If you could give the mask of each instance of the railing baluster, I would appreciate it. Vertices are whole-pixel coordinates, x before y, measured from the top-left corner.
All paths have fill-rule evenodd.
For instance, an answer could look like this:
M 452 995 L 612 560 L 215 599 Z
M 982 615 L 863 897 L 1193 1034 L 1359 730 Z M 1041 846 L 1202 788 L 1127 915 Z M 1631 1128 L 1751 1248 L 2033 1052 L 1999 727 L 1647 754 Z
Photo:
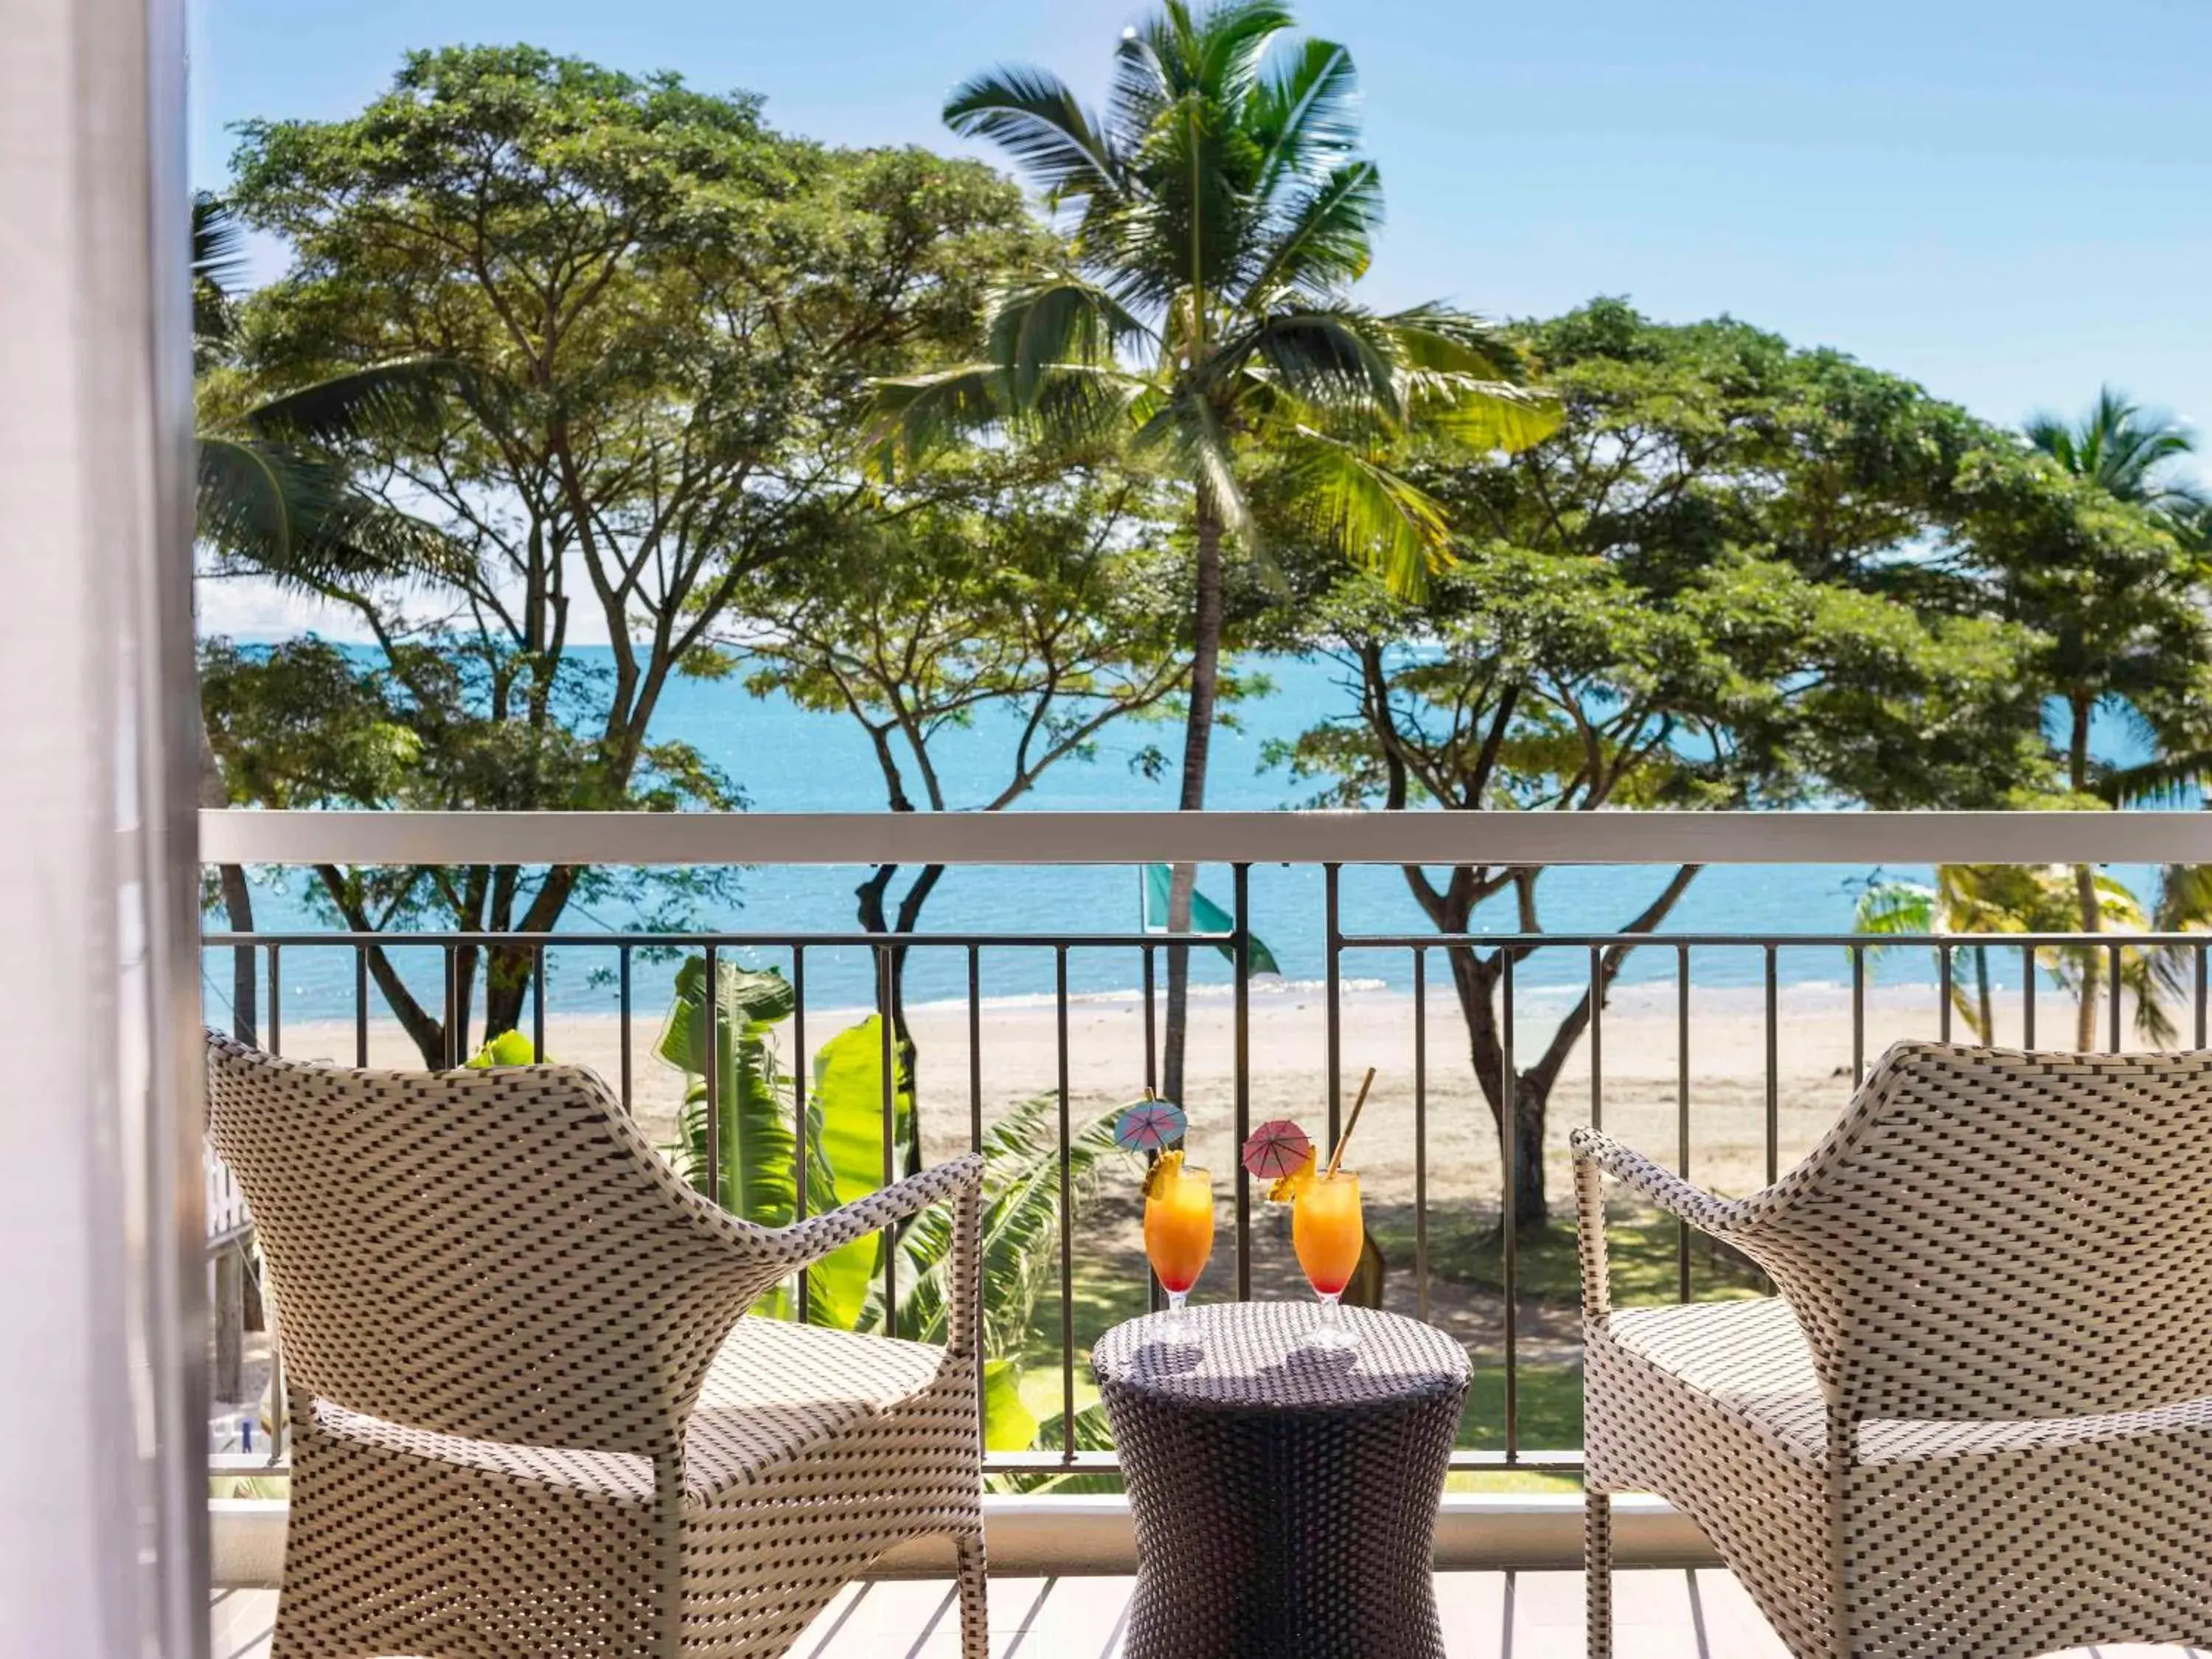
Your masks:
M 2107 998 L 2109 1007 L 2108 1036 L 2108 1051 L 2118 1055 L 2124 1048 L 2122 992 L 2123 948 L 2116 944 L 2108 946 Z
M 971 945 L 966 948 L 967 1023 L 969 1050 L 969 1137 L 970 1152 L 981 1154 L 983 1146 L 983 1093 L 981 1049 L 980 986 L 980 947 Z M 979 1332 L 975 1346 L 975 1368 L 978 1399 L 983 1398 L 986 1362 L 985 1345 Z
M 267 947 L 269 1030 L 268 1054 L 280 1056 L 283 1052 L 282 1027 L 282 1000 L 280 946 L 273 943 Z
M 1324 865 L 1325 968 L 1325 1054 L 1328 1145 L 1333 1150 L 1341 1134 L 1341 1050 L 1340 889 L 1340 866 L 1333 863 Z
M 633 1043 L 633 966 L 631 948 L 625 944 L 618 948 L 619 1099 L 626 1115 L 634 1111 Z
M 882 1185 L 887 1188 L 898 1178 L 897 1145 L 897 1037 L 894 1015 L 896 968 L 892 947 L 878 948 L 882 1131 Z M 885 1331 L 895 1339 L 900 1334 L 896 1265 L 899 1228 L 894 1224 L 881 1232 Z
M 2033 946 L 2023 946 L 2021 950 L 2023 967 L 2023 1018 L 2022 1048 L 2032 1050 L 2036 1046 L 2037 967 Z
M 1425 1322 L 1430 1317 L 1429 1241 L 1427 1200 L 1425 951 L 1417 947 L 1412 952 L 1413 979 L 1415 1222 L 1415 1255 L 1417 1314 Z
M 1686 945 L 1677 945 L 1677 1063 L 1676 1091 L 1678 1143 L 1678 1172 L 1686 1180 L 1691 1173 L 1689 1091 L 1690 1063 L 1690 950 Z M 1685 1304 L 1691 1299 L 1692 1238 L 1687 1224 L 1677 1219 L 1678 1299 Z
M 1517 1073 L 1514 1056 L 1515 994 L 1515 955 L 1510 944 L 1500 948 L 1502 1002 L 1499 1079 L 1504 1155 L 1502 1164 L 1501 1241 L 1504 1362 L 1504 1454 L 1507 1465 L 1517 1463 L 1519 1449 L 1517 1321 L 1518 1261 L 1517 1258 L 1519 1149 L 1517 1098 Z
M 356 1066 L 365 1069 L 368 1064 L 368 969 L 366 947 L 356 946 L 355 951 Z
M 1158 1085 L 1158 1036 L 1156 1022 L 1156 960 L 1154 950 L 1149 945 L 1140 946 L 1143 1021 L 1144 1024 L 1144 1086 L 1148 1095 L 1156 1094 Z
M 1852 1079 L 1855 1091 L 1866 1076 L 1865 1057 L 1865 966 L 1864 946 L 1854 942 L 1849 946 L 1850 969 Z
M 542 1064 L 546 1059 L 545 1036 L 545 982 L 546 958 L 544 947 L 541 945 L 532 947 L 532 1058 Z
M 704 1081 L 704 1192 L 713 1202 L 720 1203 L 719 1063 L 720 1016 L 718 946 L 709 943 L 703 949 L 704 980 L 702 1003 Z
M 1939 1041 L 1948 1042 L 1953 1039 L 1954 961 L 1951 945 L 1948 940 L 1939 943 L 1936 948 L 1939 965 Z
M 803 1221 L 808 1215 L 811 1178 L 808 1098 L 811 1059 L 806 1042 L 805 946 L 796 942 L 792 945 L 793 1008 L 793 1066 L 794 1158 L 794 1221 Z M 811 1280 L 808 1267 L 802 1264 L 798 1272 L 796 1293 L 798 1321 L 803 1324 L 811 1321 Z
M 2208 969 L 2206 947 L 2201 943 L 2193 947 L 2194 981 L 2194 1003 L 2193 1046 L 2200 1049 L 2206 1048 L 2208 1042 Z
M 444 1042 L 443 1066 L 449 1070 L 459 1065 L 459 1049 L 464 1036 L 461 1029 L 460 995 L 459 980 L 458 947 L 449 943 L 443 951 L 444 986 Z
M 1236 1199 L 1237 1284 L 1238 1300 L 1249 1300 L 1251 1296 L 1253 1231 L 1250 1176 L 1242 1163 L 1241 1149 L 1250 1131 L 1250 1006 L 1251 942 L 1249 863 L 1232 866 L 1232 898 L 1234 1005 L 1232 1040 L 1233 1097 L 1235 1145 L 1233 1180 Z
M 1770 1188 L 1778 1181 L 1778 969 L 1777 947 L 1769 942 L 1764 951 L 1765 987 L 1765 1181 Z
M 1602 1043 L 1605 991 L 1603 947 L 1595 945 L 1589 947 L 1589 968 L 1588 1040 L 1590 1073 L 1590 1117 L 1593 1128 L 1603 1129 Z
M 1054 945 L 1056 1080 L 1058 1110 L 1059 1185 L 1057 1189 L 1059 1230 L 1063 1459 L 1072 1464 L 1076 1457 L 1074 1351 L 1075 1347 L 1073 1293 L 1073 1233 L 1070 1197 L 1072 1177 L 1070 1075 L 1068 1028 L 1068 951 L 1065 943 Z

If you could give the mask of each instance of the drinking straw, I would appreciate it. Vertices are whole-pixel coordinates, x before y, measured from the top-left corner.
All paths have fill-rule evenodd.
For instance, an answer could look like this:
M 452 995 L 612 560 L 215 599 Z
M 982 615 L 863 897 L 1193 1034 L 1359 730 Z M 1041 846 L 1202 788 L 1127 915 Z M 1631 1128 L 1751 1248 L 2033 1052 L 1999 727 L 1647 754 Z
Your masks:
M 1358 1092 L 1352 1109 L 1327 1169 L 1325 1178 L 1333 1179 L 1337 1174 L 1338 1169 L 1376 1075 L 1376 1067 L 1370 1066 L 1367 1071 Z

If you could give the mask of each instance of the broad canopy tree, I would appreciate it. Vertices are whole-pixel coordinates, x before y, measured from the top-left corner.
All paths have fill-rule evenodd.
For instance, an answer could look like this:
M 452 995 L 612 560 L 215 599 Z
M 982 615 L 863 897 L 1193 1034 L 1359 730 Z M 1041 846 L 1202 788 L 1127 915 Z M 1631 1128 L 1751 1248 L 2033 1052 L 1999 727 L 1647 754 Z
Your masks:
M 245 357 L 262 384 L 284 389 L 395 357 L 432 356 L 455 368 L 456 395 L 403 434 L 368 434 L 344 450 L 357 489 L 434 526 L 466 556 L 406 588 L 332 580 L 319 589 L 355 612 L 375 640 L 380 691 L 474 731 L 467 761 L 412 769 L 387 797 L 449 807 L 647 808 L 730 802 L 726 787 L 647 735 L 671 674 L 712 635 L 746 581 L 872 502 L 854 454 L 872 380 L 977 349 L 975 325 L 991 274 L 1035 254 L 1038 236 L 1013 189 L 985 168 L 913 150 L 837 151 L 777 134 L 753 98 L 697 93 L 671 75 L 638 78 L 523 46 L 411 53 L 387 93 L 349 120 L 246 124 L 231 198 L 246 222 L 287 240 L 294 265 L 245 308 Z M 497 932 L 550 930 L 577 896 L 582 870 L 325 871 L 320 896 L 356 929 L 424 924 Z M 504 949 L 485 968 L 483 1030 L 508 1030 L 526 1003 L 530 953 Z M 380 988 L 427 1056 L 444 1050 L 442 1014 L 415 996 L 380 950 L 371 959 Z M 574 648 L 585 637 L 611 647 L 609 672 L 586 672 Z M 471 1006 L 478 963 L 469 959 L 462 1008 Z
M 1307 642 L 1342 665 L 1350 708 L 1274 753 L 1332 805 L 1581 812 L 1638 806 L 1757 808 L 1845 799 L 1887 807 L 1999 803 L 2043 766 L 2038 696 L 2019 673 L 2027 637 L 2000 622 L 1933 607 L 1895 562 L 1941 525 L 1947 477 L 1979 435 L 1960 412 L 1832 354 L 1793 352 L 1778 339 L 1731 321 L 1664 327 L 1609 301 L 1526 331 L 1528 349 L 1565 410 L 1559 433 L 1510 459 L 1428 469 L 1417 476 L 1462 530 L 1459 556 L 1415 606 L 1366 575 L 1317 582 Z M 1506 964 L 1541 947 L 1524 943 L 1447 951 L 1473 1068 L 1516 1176 L 1515 1215 L 1532 1232 L 1549 1224 L 1542 1150 L 1548 1097 L 1591 1016 L 1588 988 L 1543 1042 L 1516 1044 L 1514 1077 L 1504 1078 L 1498 988 Z M 1465 934 L 1486 902 L 1509 905 L 1513 932 L 1542 931 L 1540 869 L 1476 866 L 1403 872 L 1411 894 L 1440 933 Z M 1674 871 L 1617 924 L 1631 934 L 1658 928 L 1698 874 L 1689 865 Z M 1610 988 L 1629 955 L 1620 946 L 1603 953 L 1598 995 Z

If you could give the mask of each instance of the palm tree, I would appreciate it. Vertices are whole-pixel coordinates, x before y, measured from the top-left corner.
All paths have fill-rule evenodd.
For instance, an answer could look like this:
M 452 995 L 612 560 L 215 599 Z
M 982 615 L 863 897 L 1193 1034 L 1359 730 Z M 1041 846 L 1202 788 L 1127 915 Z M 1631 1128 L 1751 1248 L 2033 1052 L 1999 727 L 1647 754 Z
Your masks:
M 1932 934 L 2000 935 L 2070 932 L 2079 924 L 2074 873 L 2062 866 L 1942 865 L 1932 885 L 1878 875 L 1863 890 L 1856 908 L 1854 932 L 1877 936 L 1922 938 Z M 2136 1000 L 2136 1028 L 2148 1041 L 2163 1045 L 2174 1040 L 2175 1029 L 2165 1012 L 2164 997 L 2188 969 L 2177 958 L 2132 947 L 2121 954 L 2120 986 Z M 1972 945 L 1972 991 L 1953 978 L 1952 1005 L 1979 1042 L 1993 1041 L 1994 1005 L 1988 943 Z M 2052 946 L 2036 950 L 2037 965 L 2056 976 L 2063 990 L 2093 1011 L 2100 948 Z M 2151 924 L 2138 896 L 2112 877 L 2097 874 L 2094 881 L 2100 922 L 2114 932 L 2141 932 Z M 2182 925 L 2162 915 L 2160 927 Z M 1869 946 L 1870 957 L 1888 946 Z
M 2023 428 L 2030 444 L 2076 479 L 2093 486 L 2114 501 L 2139 508 L 2185 546 L 2197 541 L 2207 521 L 2208 497 L 2192 481 L 2176 476 L 2175 465 L 2197 451 L 2196 439 L 2188 428 L 2106 386 L 2091 408 L 2075 422 L 2047 412 L 2033 416 Z M 2085 637 L 2085 630 L 2062 626 L 2052 630 L 2062 658 L 2085 646 L 2100 662 L 2080 665 L 2087 672 L 2064 676 L 2068 719 L 2066 759 L 2069 787 L 2078 797 L 2099 789 L 2089 756 L 2090 722 L 2100 701 L 2094 682 L 2105 680 L 2106 694 L 2125 696 L 2126 661 Z M 2100 932 L 2106 915 L 2091 866 L 2077 866 L 2073 872 L 2077 925 L 2087 932 Z M 2094 951 L 2084 957 L 2082 995 L 2077 1019 L 2077 1048 L 2093 1046 L 2101 966 Z M 2108 781 L 2102 793 L 2122 802 L 2171 785 L 2174 767 L 2156 763 L 2133 775 Z
M 202 191 L 192 201 L 191 264 L 198 461 L 195 541 L 220 574 L 252 575 L 295 590 L 319 592 L 437 570 L 453 555 L 437 531 L 360 492 L 337 448 L 374 426 L 434 417 L 459 385 L 450 364 L 427 359 L 402 360 L 327 379 L 274 399 L 252 399 L 235 372 L 240 337 L 237 293 L 244 266 L 241 228 L 220 198 Z M 258 1012 L 252 951 L 241 947 L 234 956 L 233 1022 L 240 1040 L 255 1041 Z M 252 931 L 252 894 L 240 866 L 223 866 L 217 872 L 218 890 L 231 931 Z M 203 725 L 200 805 L 216 809 L 229 804 L 226 783 Z
M 2192 481 L 2174 476 L 2174 465 L 2197 451 L 2194 433 L 2162 413 L 2148 410 L 2109 386 L 2100 389 L 2097 401 L 2077 422 L 2043 411 L 2027 421 L 2023 431 L 2032 445 L 2075 477 L 2094 483 L 2116 499 L 2144 507 L 2171 521 L 2194 519 L 2207 505 L 2207 493 Z
M 962 428 L 1027 428 L 1082 439 L 1115 434 L 1188 483 L 1196 558 L 1191 609 L 1192 672 L 1178 804 L 1202 808 L 1223 632 L 1224 542 L 1253 543 L 1250 487 L 1262 466 L 1305 525 L 1409 592 L 1448 555 L 1449 528 L 1442 508 L 1391 464 L 1410 437 L 1501 449 L 1536 442 L 1557 424 L 1551 404 L 1521 385 L 1517 356 L 1492 327 L 1443 305 L 1381 314 L 1352 302 L 1348 292 L 1367 269 L 1383 198 L 1376 164 L 1357 155 L 1356 70 L 1344 47 L 1322 40 L 1288 40 L 1292 15 L 1275 0 L 1230 0 L 1203 11 L 1169 0 L 1149 22 L 1123 33 L 1103 116 L 1087 111 L 1058 76 L 1035 68 L 998 68 L 957 89 L 944 112 L 954 131 L 997 143 L 1038 188 L 1069 231 L 1064 264 L 1010 284 L 993 307 L 987 358 L 881 386 L 878 430 L 890 454 L 911 453 Z M 1170 950 L 1168 1088 L 1179 1096 L 1188 962 L 1182 948 Z M 1194 871 L 1176 869 L 1169 925 L 1187 929 Z

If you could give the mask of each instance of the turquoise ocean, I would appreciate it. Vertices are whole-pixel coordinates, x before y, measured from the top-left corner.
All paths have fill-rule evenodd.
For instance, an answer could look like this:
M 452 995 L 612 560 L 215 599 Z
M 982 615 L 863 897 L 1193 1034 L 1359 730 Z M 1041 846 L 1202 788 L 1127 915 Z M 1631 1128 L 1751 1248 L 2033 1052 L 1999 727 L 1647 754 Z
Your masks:
M 866 736 L 845 715 L 803 710 L 780 697 L 758 700 L 733 682 L 677 681 L 658 710 L 654 736 L 689 741 L 731 777 L 753 811 L 884 811 L 884 788 Z M 1138 926 L 1139 871 L 1132 866 L 950 869 L 930 899 L 925 933 L 1126 932 Z M 1272 689 L 1239 707 L 1237 727 L 1215 738 L 1207 803 L 1217 809 L 1277 810 L 1306 804 L 1314 791 L 1262 762 L 1266 748 L 1352 707 L 1337 668 L 1321 660 L 1276 659 L 1261 665 Z M 1846 932 L 1870 869 L 1834 866 L 1735 866 L 1702 872 L 1665 925 L 1669 933 L 1815 934 Z M 733 903 L 696 906 L 684 919 L 690 928 L 782 933 L 855 929 L 854 890 L 865 869 L 782 866 L 744 870 Z M 1173 808 L 1175 776 L 1148 779 L 1133 763 L 1149 744 L 1176 753 L 1178 725 L 1127 723 L 1104 734 L 1092 759 L 1063 761 L 1016 810 L 1113 811 Z M 1325 974 L 1322 872 L 1261 866 L 1251 872 L 1252 922 L 1297 988 Z M 1540 878 L 1540 921 L 1548 931 L 1595 932 L 1620 928 L 1660 889 L 1668 870 L 1561 866 Z M 291 948 L 281 958 L 285 1021 L 349 1017 L 353 1008 L 353 955 L 345 950 Z M 986 718 L 975 729 L 947 732 L 935 750 L 949 801 L 968 806 L 1004 787 L 1009 729 Z M 1396 867 L 1347 867 L 1341 880 L 1342 922 L 1347 933 L 1419 933 L 1428 930 Z M 611 953 L 579 949 L 550 954 L 548 1007 L 574 1013 L 616 1007 Z M 872 994 L 867 952 L 823 949 L 806 952 L 809 1006 L 856 1006 Z M 994 949 L 982 955 L 981 991 L 990 1000 L 1049 997 L 1054 984 L 1050 951 Z M 1141 982 L 1134 951 L 1071 951 L 1070 989 L 1085 996 L 1129 991 Z M 270 873 L 255 896 L 262 930 L 319 929 L 334 925 L 304 901 L 301 878 Z M 921 1001 L 964 996 L 968 983 L 964 951 L 920 949 L 908 966 L 908 995 Z M 1838 947 L 1805 945 L 1782 949 L 1777 961 L 1784 982 L 1807 989 L 1848 983 L 1848 956 Z M 1700 988 L 1757 986 L 1765 970 L 1759 950 L 1713 947 L 1694 952 L 1693 981 Z M 1346 985 L 1367 991 L 1406 989 L 1413 972 L 1408 951 L 1350 951 L 1341 966 Z M 1582 951 L 1541 951 L 1522 969 L 1522 981 L 1538 1001 L 1568 996 L 1588 969 Z M 573 932 L 625 931 L 639 925 L 637 913 L 617 903 L 571 908 L 562 926 Z M 1935 971 L 1927 953 L 1896 951 L 1876 961 L 1871 973 L 1882 983 L 1929 982 Z M 1675 952 L 1647 950 L 1626 970 L 1626 982 L 1673 981 Z M 659 1006 L 666 969 L 643 963 L 636 969 L 640 1009 Z M 2117 720 L 2100 725 L 2100 749 L 2117 760 L 2130 757 L 2130 736 Z M 1194 973 L 1210 994 L 1226 988 L 1226 963 L 1204 951 Z M 210 958 L 207 987 L 210 1018 L 226 1005 L 228 967 Z M 1200 889 L 1226 907 L 1231 889 L 1227 868 L 1202 870 Z M 1512 932 L 1512 908 L 1499 901 L 1478 916 L 1479 929 Z M 2112 872 L 2148 895 L 2154 872 L 2120 866 Z M 432 953 L 415 951 L 408 976 L 434 983 Z M 1999 983 L 2018 986 L 2018 962 L 2001 961 Z M 787 952 L 754 952 L 761 964 L 788 963 Z M 1924 880 L 1929 871 L 1897 866 L 1886 873 Z M 1431 980 L 1444 982 L 1442 960 L 1431 962 Z

